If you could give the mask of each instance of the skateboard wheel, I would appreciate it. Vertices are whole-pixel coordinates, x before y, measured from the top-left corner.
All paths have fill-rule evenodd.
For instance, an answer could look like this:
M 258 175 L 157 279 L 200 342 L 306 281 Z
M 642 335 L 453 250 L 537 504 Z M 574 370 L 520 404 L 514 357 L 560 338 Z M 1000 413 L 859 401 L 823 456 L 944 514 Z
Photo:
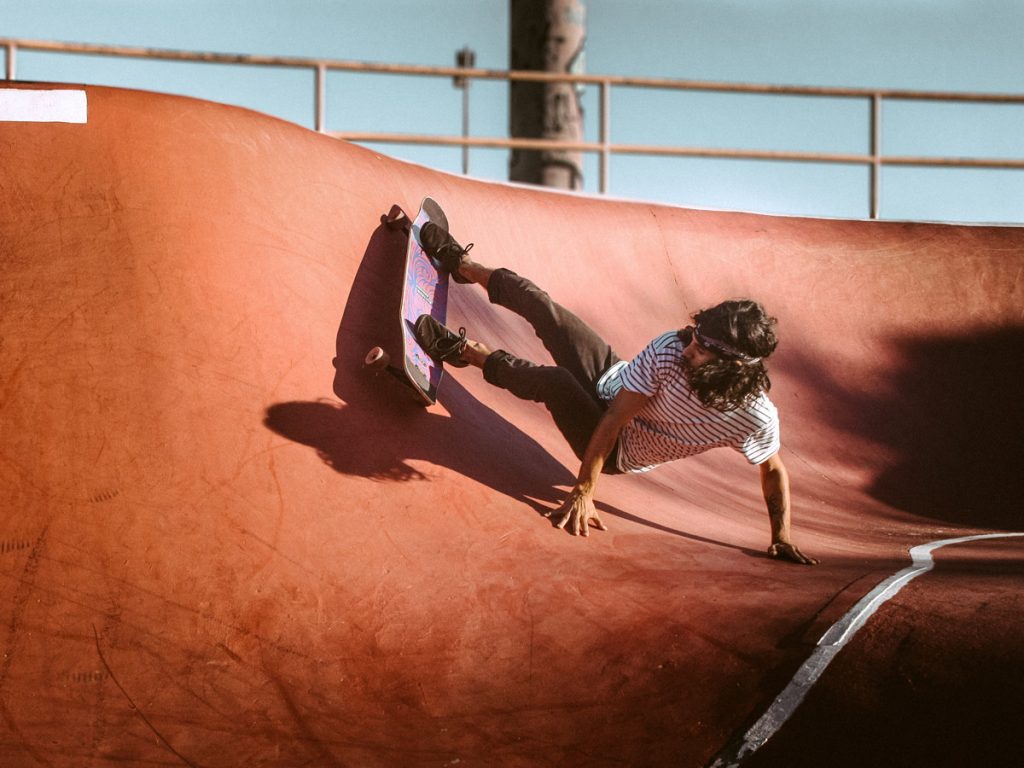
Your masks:
M 364 365 L 376 369 L 383 369 L 387 367 L 390 362 L 390 355 L 379 346 L 371 349 L 367 354 L 364 361 Z

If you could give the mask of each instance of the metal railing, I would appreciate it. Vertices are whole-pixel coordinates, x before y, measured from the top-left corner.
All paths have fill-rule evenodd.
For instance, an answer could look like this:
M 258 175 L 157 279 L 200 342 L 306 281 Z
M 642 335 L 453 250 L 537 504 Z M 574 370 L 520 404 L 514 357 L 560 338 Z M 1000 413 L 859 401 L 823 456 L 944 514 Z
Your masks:
M 867 166 L 870 174 L 869 209 L 871 218 L 879 218 L 881 194 L 881 170 L 883 166 L 950 167 L 996 169 L 1024 169 L 1024 159 L 885 155 L 881 154 L 882 108 L 884 100 L 947 102 L 1024 105 L 1024 94 L 1000 94 L 833 87 L 784 86 L 633 77 L 385 64 L 315 58 L 205 53 L 149 48 L 0 38 L 0 47 L 6 48 L 6 79 L 15 80 L 18 50 L 174 61 L 304 69 L 314 74 L 314 122 L 316 131 L 347 141 L 461 147 L 579 151 L 599 155 L 599 187 L 601 194 L 608 194 L 611 155 L 635 155 L 783 161 Z M 472 80 L 572 83 L 600 88 L 598 142 L 568 142 L 556 140 L 493 137 L 448 136 L 326 130 L 327 73 L 331 71 L 451 78 L 465 82 Z M 612 143 L 610 132 L 612 87 L 727 93 L 817 97 L 867 100 L 871 106 L 868 153 L 848 153 L 753 150 Z M 468 110 L 468 102 L 464 97 L 462 110 Z

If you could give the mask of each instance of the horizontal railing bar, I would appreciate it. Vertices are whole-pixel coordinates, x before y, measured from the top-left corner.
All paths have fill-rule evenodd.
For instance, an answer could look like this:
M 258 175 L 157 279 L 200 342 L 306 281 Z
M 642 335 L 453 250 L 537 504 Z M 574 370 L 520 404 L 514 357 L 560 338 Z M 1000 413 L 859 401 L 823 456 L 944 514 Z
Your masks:
M 581 151 L 587 152 L 600 150 L 602 145 L 590 142 L 575 142 L 553 139 L 500 138 L 373 133 L 375 132 L 327 131 L 326 135 L 339 139 L 360 143 L 412 144 L 421 145 L 456 146 L 465 146 L 481 148 L 500 148 L 550 150 Z
M 695 157 L 730 159 L 777 160 L 845 164 L 871 165 L 877 161 L 871 154 L 830 153 L 686 147 L 669 147 L 654 145 L 604 144 L 597 142 L 566 142 L 560 140 L 447 136 L 361 132 L 343 132 L 329 131 L 326 135 L 357 143 L 373 143 L 511 149 L 578 151 L 596 153 L 607 151 L 613 154 Z M 949 166 L 986 168 L 1024 169 L 1024 160 L 993 158 L 965 158 L 882 156 L 877 159 L 881 165 Z
M 991 169 L 1024 169 L 1024 160 L 997 158 L 960 158 L 915 156 L 889 156 L 881 158 L 882 163 L 886 165 L 915 166 L 978 168 Z
M 873 162 L 869 155 L 839 153 L 825 153 L 773 150 L 754 150 L 719 148 L 675 147 L 611 144 L 608 149 L 615 154 L 720 158 L 767 160 L 778 160 L 850 164 L 865 164 Z
M 873 160 L 867 155 L 832 153 L 820 153 L 684 147 L 668 147 L 655 145 L 604 144 L 597 142 L 570 142 L 549 139 L 499 138 L 443 136 L 403 134 L 386 134 L 367 132 L 332 132 L 327 133 L 332 137 L 358 143 L 375 143 L 429 145 L 561 151 L 577 151 L 599 153 L 605 151 L 616 154 L 705 157 L 776 160 L 796 160 L 814 162 L 853 163 L 869 163 Z
M 16 45 L 19 49 L 72 54 L 106 55 L 203 63 L 244 64 L 256 66 L 308 68 L 370 73 L 545 82 L 567 82 L 583 84 L 662 89 L 780 95 L 858 98 L 880 97 L 897 100 L 921 100 L 1024 104 L 1024 94 L 922 91 L 917 90 L 779 85 L 748 83 L 738 83 L 635 77 L 449 67 L 438 67 L 419 65 L 399 65 L 319 58 L 191 52 L 167 49 L 0 38 L 0 45 Z

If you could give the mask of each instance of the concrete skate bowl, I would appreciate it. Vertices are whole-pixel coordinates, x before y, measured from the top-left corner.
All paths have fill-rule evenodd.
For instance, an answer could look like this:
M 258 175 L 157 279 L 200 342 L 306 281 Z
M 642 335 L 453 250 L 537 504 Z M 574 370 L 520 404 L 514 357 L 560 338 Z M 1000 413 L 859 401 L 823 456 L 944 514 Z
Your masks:
M 184 765 L 204 766 L 703 765 L 765 710 L 828 628 L 879 581 L 907 564 L 909 547 L 952 535 L 1019 530 L 1023 239 L 1020 228 L 815 220 L 693 210 L 557 194 L 459 178 L 402 163 L 250 111 L 182 98 L 88 86 L 86 123 L 0 121 L 0 584 L 3 614 L 0 671 L 0 764 L 5 766 Z M 362 369 L 363 354 L 395 333 L 394 302 L 404 238 L 378 223 L 393 202 L 414 210 L 427 193 L 443 204 L 458 238 L 482 261 L 529 275 L 596 328 L 626 358 L 700 308 L 732 296 L 754 295 L 779 319 L 782 343 L 770 366 L 793 488 L 795 541 L 822 564 L 809 568 L 773 561 L 756 470 L 730 451 L 713 452 L 641 477 L 605 477 L 597 495 L 609 530 L 578 539 L 554 528 L 542 514 L 560 501 L 579 467 L 542 407 L 488 387 L 473 369 L 448 371 L 437 406 L 421 409 L 392 379 Z M 958 546 L 867 624 L 879 643 L 845 649 L 815 695 L 768 746 L 787 765 L 812 742 L 821 713 L 948 729 L 932 706 L 890 711 L 894 685 L 939 696 L 954 689 L 994 724 L 1022 693 L 1020 563 L 1019 539 Z M 454 285 L 449 320 L 485 342 L 542 362 L 545 354 L 523 321 L 489 305 L 478 288 Z M 1020 754 L 1018 735 L 1005 729 L 959 734 L 965 749 L 996 739 L 1003 756 Z M 845 739 L 830 732 L 832 764 L 855 758 L 868 738 Z M 864 675 L 893 665 L 884 637 L 897 647 L 902 672 L 871 687 Z M 941 666 L 943 688 L 919 684 Z M 973 630 L 943 634 L 948 622 Z

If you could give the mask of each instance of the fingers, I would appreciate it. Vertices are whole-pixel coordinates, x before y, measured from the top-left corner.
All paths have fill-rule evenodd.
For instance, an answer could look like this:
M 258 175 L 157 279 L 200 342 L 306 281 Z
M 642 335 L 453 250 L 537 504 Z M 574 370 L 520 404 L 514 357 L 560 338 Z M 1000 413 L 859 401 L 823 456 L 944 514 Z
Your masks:
M 791 557 L 794 562 L 805 565 L 813 565 L 818 564 L 818 560 L 805 555 L 795 546 L 791 546 Z
M 589 536 L 589 526 L 591 523 L 596 530 L 606 531 L 607 529 L 601 520 L 596 510 L 591 509 L 574 518 L 575 530 L 570 531 L 575 535 Z
M 569 528 L 570 533 L 576 535 L 575 509 L 578 503 L 578 499 L 574 493 L 557 508 L 551 511 L 548 516 L 552 519 L 554 526 L 559 529 L 564 529 L 566 525 L 572 523 Z
M 809 557 L 805 555 L 801 552 L 798 549 L 794 548 L 796 554 L 800 559 L 799 563 L 807 565 L 815 565 L 819 562 L 817 559 Z
M 596 530 L 607 531 L 607 527 L 603 524 L 597 511 L 591 508 L 588 513 L 582 514 L 580 518 L 581 536 L 589 536 L 589 526 L 591 523 Z
M 551 509 L 545 510 L 542 515 L 552 521 L 553 526 L 561 529 L 568 523 L 571 516 L 573 504 L 573 498 L 571 497 L 559 506 Z
M 569 532 L 574 536 L 581 535 L 585 537 L 589 535 L 587 523 L 587 515 L 585 509 L 580 508 L 584 506 L 577 500 L 574 504 L 569 516 L 570 521 Z
M 544 513 L 545 516 L 552 520 L 554 526 L 560 529 L 566 529 L 572 536 L 589 536 L 590 526 L 605 532 L 607 529 L 593 505 L 585 500 L 577 497 L 572 497 L 559 507 Z
M 809 565 L 814 565 L 818 564 L 818 560 L 804 555 L 795 545 L 784 543 L 774 543 L 768 550 L 768 554 L 773 558 L 787 560 L 798 564 Z

